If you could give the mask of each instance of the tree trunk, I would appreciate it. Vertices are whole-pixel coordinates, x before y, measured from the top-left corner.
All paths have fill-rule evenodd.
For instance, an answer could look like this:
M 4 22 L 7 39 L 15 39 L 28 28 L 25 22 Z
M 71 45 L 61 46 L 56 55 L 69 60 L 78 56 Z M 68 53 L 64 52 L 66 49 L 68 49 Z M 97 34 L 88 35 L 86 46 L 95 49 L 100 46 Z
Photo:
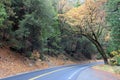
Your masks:
M 101 45 L 98 41 L 87 35 L 82 34 L 84 35 L 82 36 L 84 36 L 90 40 L 96 47 L 97 49 L 100 53 L 103 59 L 105 64 L 108 64 L 108 60 L 105 52 Z
M 108 64 L 108 60 L 104 50 L 98 41 L 95 41 L 93 42 L 97 49 L 100 53 L 101 54 L 105 64 Z

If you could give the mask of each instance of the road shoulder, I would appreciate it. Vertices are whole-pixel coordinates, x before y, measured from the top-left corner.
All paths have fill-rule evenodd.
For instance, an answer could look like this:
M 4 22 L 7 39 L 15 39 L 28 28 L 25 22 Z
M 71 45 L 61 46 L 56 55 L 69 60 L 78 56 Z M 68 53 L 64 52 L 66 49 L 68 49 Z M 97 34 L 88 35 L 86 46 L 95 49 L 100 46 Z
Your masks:
M 110 75 L 119 79 L 116 80 L 120 80 L 120 74 L 116 73 L 115 68 L 117 67 L 106 65 L 97 65 L 99 66 L 95 66 L 91 68 L 93 69 L 97 72 L 95 73 L 99 73 L 103 75 Z M 118 66 L 117 68 L 119 68 Z

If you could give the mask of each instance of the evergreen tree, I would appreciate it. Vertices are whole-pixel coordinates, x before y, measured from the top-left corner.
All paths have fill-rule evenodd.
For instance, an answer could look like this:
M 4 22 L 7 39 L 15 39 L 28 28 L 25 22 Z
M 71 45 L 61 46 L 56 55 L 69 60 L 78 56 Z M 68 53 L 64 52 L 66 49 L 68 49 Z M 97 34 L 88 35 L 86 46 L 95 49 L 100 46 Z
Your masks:
M 111 51 L 120 49 L 120 0 L 108 0 L 107 9 L 108 9 L 107 12 L 108 17 L 107 15 L 107 20 L 111 28 L 111 41 L 108 43 L 110 43 L 109 46 L 110 44 L 109 49 L 110 53 Z
M 26 14 L 24 19 L 20 22 L 20 26 L 18 27 L 20 27 L 16 32 L 16 36 L 17 38 L 20 42 L 21 48 L 25 49 L 25 51 L 41 50 L 39 51 L 43 52 L 43 50 L 47 44 L 47 39 L 51 37 L 51 36 L 55 36 L 57 33 L 57 25 L 56 27 L 57 23 L 57 17 L 56 17 L 57 15 L 51 3 L 47 0 L 26 0 L 25 2 Z
M 4 26 L 6 20 L 8 16 L 6 11 L 4 3 L 1 1 L 0 2 L 0 32 L 1 30 L 0 37 L 0 41 L 3 40 L 4 35 L 4 31 L 6 28 L 6 26 Z
M 7 17 L 7 14 L 5 9 L 5 5 L 1 2 L 0 3 L 0 26 L 4 25 L 3 24 L 3 23 Z

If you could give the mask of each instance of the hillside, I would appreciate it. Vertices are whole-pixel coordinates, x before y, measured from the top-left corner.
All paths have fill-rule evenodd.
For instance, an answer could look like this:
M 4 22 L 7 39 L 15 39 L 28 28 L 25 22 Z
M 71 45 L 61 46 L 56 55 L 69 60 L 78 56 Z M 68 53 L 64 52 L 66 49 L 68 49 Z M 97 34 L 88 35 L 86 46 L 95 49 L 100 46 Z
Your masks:
M 27 59 L 29 58 L 24 57 L 17 53 L 11 51 L 7 48 L 1 48 L 0 51 L 0 71 L 1 75 L 0 73 L 0 78 L 6 77 L 8 76 L 15 75 L 19 73 L 31 71 L 39 69 L 43 69 L 55 66 L 61 65 L 74 64 L 79 62 L 68 59 L 66 62 L 64 59 L 64 58 L 68 58 L 63 55 L 59 55 L 59 57 L 51 57 L 46 55 L 46 56 L 48 59 L 48 61 L 41 61 L 39 60 L 35 62 L 35 61 Z

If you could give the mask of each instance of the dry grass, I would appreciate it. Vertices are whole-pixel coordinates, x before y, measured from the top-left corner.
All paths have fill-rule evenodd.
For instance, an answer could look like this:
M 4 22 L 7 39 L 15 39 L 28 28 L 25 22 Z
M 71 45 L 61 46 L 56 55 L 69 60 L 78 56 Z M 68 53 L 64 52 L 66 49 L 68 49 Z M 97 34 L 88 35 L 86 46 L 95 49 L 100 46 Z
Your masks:
M 105 71 L 119 75 L 120 75 L 120 66 L 116 66 L 104 65 L 98 65 L 100 66 L 96 66 L 92 68 L 97 69 Z

